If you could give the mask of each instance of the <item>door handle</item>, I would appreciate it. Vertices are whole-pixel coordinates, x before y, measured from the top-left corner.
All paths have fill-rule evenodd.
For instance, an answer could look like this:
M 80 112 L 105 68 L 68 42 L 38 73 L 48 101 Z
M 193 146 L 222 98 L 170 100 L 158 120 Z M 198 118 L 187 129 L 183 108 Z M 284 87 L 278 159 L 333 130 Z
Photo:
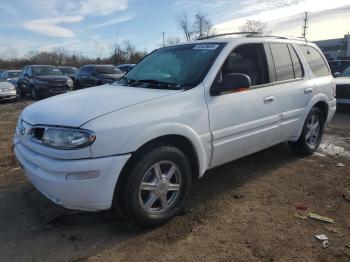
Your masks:
M 271 103 L 275 100 L 274 96 L 269 96 L 264 98 L 264 103 L 267 104 Z
M 313 88 L 308 88 L 304 89 L 304 94 L 311 94 L 313 92 Z

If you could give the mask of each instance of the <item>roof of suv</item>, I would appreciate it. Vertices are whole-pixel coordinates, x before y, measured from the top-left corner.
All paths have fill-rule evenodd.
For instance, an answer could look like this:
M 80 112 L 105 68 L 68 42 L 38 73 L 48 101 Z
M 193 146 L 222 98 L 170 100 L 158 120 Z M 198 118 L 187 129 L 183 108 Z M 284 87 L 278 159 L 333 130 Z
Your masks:
M 264 39 L 275 40 L 285 42 L 294 42 L 306 44 L 308 45 L 312 43 L 303 38 L 299 37 L 290 37 L 280 36 L 264 35 L 256 33 L 244 32 L 239 32 L 235 33 L 227 33 L 210 36 L 201 38 L 192 42 L 193 43 L 205 43 L 214 41 L 217 42 L 223 42 L 227 43 L 230 42 L 234 42 L 238 40 L 247 39 L 255 39 L 253 40 L 261 39 L 259 40 Z

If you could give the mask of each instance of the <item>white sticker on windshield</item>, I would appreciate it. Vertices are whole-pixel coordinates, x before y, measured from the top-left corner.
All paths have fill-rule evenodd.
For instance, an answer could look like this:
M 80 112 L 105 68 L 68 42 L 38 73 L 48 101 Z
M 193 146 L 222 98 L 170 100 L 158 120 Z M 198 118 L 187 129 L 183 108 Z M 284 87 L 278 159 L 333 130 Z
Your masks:
M 220 45 L 216 44 L 199 44 L 193 47 L 195 48 L 192 49 L 203 50 L 214 50 Z

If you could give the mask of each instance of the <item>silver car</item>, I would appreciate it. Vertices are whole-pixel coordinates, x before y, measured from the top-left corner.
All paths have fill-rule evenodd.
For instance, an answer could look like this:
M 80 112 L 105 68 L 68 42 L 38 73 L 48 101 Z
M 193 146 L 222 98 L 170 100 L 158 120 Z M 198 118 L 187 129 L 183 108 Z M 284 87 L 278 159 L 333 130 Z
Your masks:
M 15 85 L 9 82 L 0 82 L 0 101 L 5 100 L 15 100 L 17 97 L 17 91 Z

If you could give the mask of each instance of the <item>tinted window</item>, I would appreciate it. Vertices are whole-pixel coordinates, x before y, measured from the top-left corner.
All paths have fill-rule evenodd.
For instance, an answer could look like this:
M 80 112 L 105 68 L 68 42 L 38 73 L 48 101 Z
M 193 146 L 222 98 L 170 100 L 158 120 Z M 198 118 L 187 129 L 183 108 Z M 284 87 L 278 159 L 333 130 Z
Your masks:
M 62 72 L 57 68 L 53 66 L 33 66 L 31 71 L 32 71 L 34 75 L 38 76 L 49 75 L 62 75 Z
M 233 50 L 228 57 L 225 62 L 221 69 L 222 76 L 223 76 L 229 73 L 239 73 L 244 74 L 249 76 L 251 81 L 252 86 L 264 84 L 269 83 L 269 79 L 267 69 L 267 64 L 265 52 L 263 44 L 246 44 L 238 47 Z
M 113 74 L 114 72 L 114 66 L 96 66 L 96 72 L 100 74 Z
M 302 78 L 303 76 L 303 71 L 301 63 L 299 58 L 294 49 L 291 45 L 289 45 L 289 49 L 292 60 L 294 70 L 295 78 Z
M 59 70 L 64 74 L 75 74 L 76 72 L 76 68 L 74 67 L 59 67 Z
M 291 58 L 287 44 L 280 44 L 272 43 L 270 45 L 273 58 L 275 64 L 276 74 L 277 81 L 281 81 L 285 80 L 294 79 L 294 71 L 292 62 Z
M 322 76 L 329 75 L 330 73 L 328 69 L 327 65 L 325 61 L 319 52 L 314 48 L 310 46 L 307 46 L 301 45 L 299 46 L 310 67 L 312 71 L 315 76 Z

